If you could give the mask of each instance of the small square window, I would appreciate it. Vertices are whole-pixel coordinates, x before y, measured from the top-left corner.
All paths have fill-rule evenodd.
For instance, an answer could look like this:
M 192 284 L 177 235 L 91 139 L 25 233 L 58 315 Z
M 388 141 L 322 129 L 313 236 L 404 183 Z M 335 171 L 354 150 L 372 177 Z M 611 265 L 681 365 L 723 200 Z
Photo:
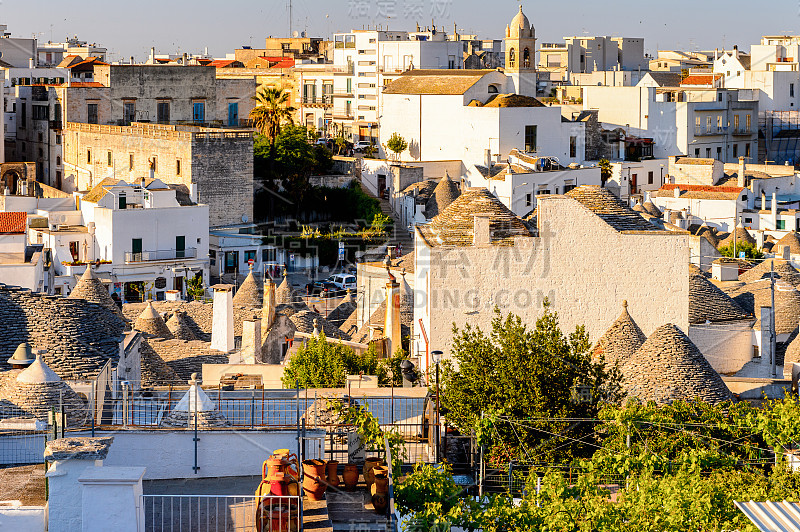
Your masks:
M 181 161 L 182 160 L 178 159 L 176 161 L 176 175 L 179 176 L 181 175 Z
M 108 151 L 107 154 L 107 166 L 109 167 L 113 166 L 113 156 L 111 151 Z
M 92 162 L 92 153 L 91 148 L 87 148 L 87 164 L 91 164 Z

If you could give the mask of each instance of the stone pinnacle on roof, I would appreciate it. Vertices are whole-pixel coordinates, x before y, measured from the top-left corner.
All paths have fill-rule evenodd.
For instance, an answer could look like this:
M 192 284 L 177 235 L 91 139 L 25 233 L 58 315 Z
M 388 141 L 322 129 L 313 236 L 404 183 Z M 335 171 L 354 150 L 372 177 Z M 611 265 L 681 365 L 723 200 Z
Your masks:
M 437 215 L 445 209 L 456 199 L 460 196 L 460 191 L 456 183 L 446 174 L 436 186 L 431 196 L 427 202 L 425 208 L 425 216 L 430 219 Z
M 642 346 L 622 367 L 623 385 L 629 397 L 638 397 L 641 401 L 653 401 L 660 404 L 669 403 L 676 400 L 689 400 L 700 399 L 708 403 L 717 404 L 731 399 L 730 392 L 720 376 L 711 366 L 697 348 L 682 331 L 672 324 L 666 324 L 655 330 Z
M 251 268 L 249 273 L 232 298 L 233 305 L 238 307 L 253 308 L 260 308 L 262 304 L 262 290 Z
M 94 274 L 91 263 L 89 264 L 73 290 L 68 297 L 71 298 L 82 299 L 99 304 L 118 315 L 122 315 L 120 309 L 111 297 L 103 284 Z
M 23 368 L 28 366 L 33 363 L 35 359 L 31 347 L 27 342 L 24 342 L 19 344 L 19 345 L 7 362 L 14 368 Z
M 134 329 L 154 337 L 167 339 L 172 338 L 172 334 L 159 313 L 153 308 L 152 301 L 148 301 L 142 312 L 136 320 L 134 324 Z
M 174 338 L 189 341 L 197 340 L 197 337 L 188 322 L 188 318 L 184 312 L 176 310 L 166 323 L 166 325 Z
M 592 351 L 592 358 L 598 359 L 602 356 L 609 367 L 617 363 L 621 365 L 635 353 L 647 339 L 644 334 L 629 314 L 627 301 L 623 301 L 623 310 L 619 317 L 599 340 Z

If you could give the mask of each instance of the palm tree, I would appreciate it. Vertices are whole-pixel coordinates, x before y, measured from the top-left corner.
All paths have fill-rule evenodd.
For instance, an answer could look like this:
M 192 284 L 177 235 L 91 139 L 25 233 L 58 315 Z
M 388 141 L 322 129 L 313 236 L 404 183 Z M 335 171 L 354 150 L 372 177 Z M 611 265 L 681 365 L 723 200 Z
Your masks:
M 275 140 L 281 129 L 283 123 L 293 123 L 292 113 L 296 110 L 287 104 L 290 94 L 282 89 L 271 87 L 262 87 L 253 98 L 257 103 L 255 107 L 250 111 L 249 116 L 257 130 L 266 137 L 270 139 L 270 153 L 274 155 Z

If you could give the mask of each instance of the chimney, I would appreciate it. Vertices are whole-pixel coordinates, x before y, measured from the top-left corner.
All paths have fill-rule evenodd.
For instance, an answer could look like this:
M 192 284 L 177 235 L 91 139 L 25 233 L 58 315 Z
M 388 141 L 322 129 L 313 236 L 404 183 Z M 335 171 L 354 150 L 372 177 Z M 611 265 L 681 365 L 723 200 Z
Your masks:
M 484 164 L 490 171 L 492 166 L 492 161 L 491 150 L 489 149 L 485 149 L 484 151 L 485 161 L 484 159 Z
M 761 210 L 766 210 L 766 198 L 764 190 L 761 190 Z
M 213 291 L 213 309 L 211 349 L 227 353 L 231 352 L 234 348 L 234 329 L 232 295 L 233 286 L 226 284 L 217 284 L 212 287 Z
M 400 308 L 400 285 L 394 278 L 390 278 L 386 284 L 386 313 L 384 323 L 384 335 L 389 341 L 388 351 L 390 356 L 394 354 L 401 346 L 401 331 Z
M 761 327 L 760 331 L 761 335 L 761 362 L 771 365 L 773 356 L 771 339 L 772 307 L 761 307 L 760 310 Z
M 255 364 L 261 360 L 262 332 L 261 321 L 256 319 L 242 321 L 242 336 L 241 359 L 242 363 L 247 364 Z
M 34 58 L 32 57 L 30 58 L 29 59 L 29 68 L 33 69 L 34 67 L 35 69 Z
M 777 230 L 777 193 L 773 191 L 772 196 L 771 207 L 771 211 L 772 225 L 775 230 Z
M 275 320 L 276 297 L 275 294 L 275 283 L 269 278 L 264 281 L 262 319 L 261 328 L 265 335 L 267 335 Z
M 152 64 L 155 64 L 155 48 L 151 46 L 150 57 Z
M 183 66 L 187 66 L 188 64 L 188 57 L 187 53 L 184 52 L 183 55 Z
M 763 249 L 764 241 L 764 232 L 763 230 L 759 230 L 755 232 L 756 245 L 759 250 Z
M 738 186 L 743 188 L 747 186 L 746 181 L 745 172 L 746 168 L 745 157 L 739 157 L 738 183 Z
M 485 246 L 491 244 L 491 214 L 486 213 L 482 214 L 475 214 L 474 217 L 473 228 L 474 232 L 473 241 L 473 246 Z

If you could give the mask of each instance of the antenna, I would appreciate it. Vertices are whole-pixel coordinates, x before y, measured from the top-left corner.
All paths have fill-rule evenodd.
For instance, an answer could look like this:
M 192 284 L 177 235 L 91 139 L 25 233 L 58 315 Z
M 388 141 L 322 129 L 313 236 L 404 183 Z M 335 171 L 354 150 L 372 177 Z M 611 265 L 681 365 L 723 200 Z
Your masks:
M 292 0 L 288 0 L 289 16 L 289 36 L 293 35 L 292 34 Z

